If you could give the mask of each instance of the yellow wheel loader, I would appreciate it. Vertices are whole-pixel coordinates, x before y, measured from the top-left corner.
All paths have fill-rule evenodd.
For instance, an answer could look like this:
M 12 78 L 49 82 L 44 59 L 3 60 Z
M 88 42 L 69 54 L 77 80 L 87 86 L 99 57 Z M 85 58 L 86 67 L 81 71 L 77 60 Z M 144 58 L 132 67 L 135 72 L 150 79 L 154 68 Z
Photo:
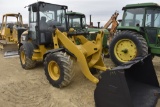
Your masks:
M 26 29 L 27 28 L 23 27 L 22 15 L 20 13 L 16 14 L 13 13 L 9 14 L 4 14 L 2 17 L 2 21 L 0 33 L 0 49 L 4 49 L 4 46 L 5 48 L 7 44 L 15 45 L 17 47 L 13 47 L 16 48 L 17 51 L 18 47 L 19 46 L 17 46 L 20 41 L 20 37 L 21 35 Z
M 89 34 L 86 30 L 80 29 L 86 24 L 83 16 L 79 20 L 75 20 L 77 26 L 69 27 L 74 24 L 72 17 L 67 17 L 66 12 L 67 6 L 53 4 L 41 2 L 37 2 L 28 6 L 29 14 L 30 14 L 29 19 L 29 27 L 28 31 L 23 32 L 21 38 L 21 42 L 19 46 L 20 60 L 21 64 L 24 69 L 30 69 L 35 67 L 37 61 L 44 61 L 44 68 L 47 78 L 52 85 L 56 87 L 63 87 L 69 84 L 74 74 L 73 68 L 73 59 L 79 61 L 83 74 L 90 80 L 95 83 L 98 83 L 99 80 L 91 74 L 89 69 L 92 68 L 98 69 L 105 72 L 107 68 L 104 64 L 101 56 L 102 48 L 103 32 L 97 32 L 97 37 L 95 41 L 90 41 L 85 38 L 85 35 Z
M 148 57 L 144 58 L 140 58 L 123 66 L 118 67 L 112 70 L 106 67 L 102 58 L 102 44 L 104 33 L 101 31 L 97 32 L 96 40 L 90 41 L 84 37 L 89 33 L 85 30 L 76 28 L 76 31 L 74 27 L 75 26 L 69 27 L 73 24 L 73 20 L 68 17 L 66 13 L 67 6 L 63 5 L 58 5 L 49 3 L 41 2 L 37 2 L 28 6 L 29 16 L 29 29 L 22 34 L 21 38 L 21 42 L 19 46 L 20 60 L 21 64 L 24 69 L 30 69 L 35 67 L 37 61 L 44 61 L 44 66 L 45 74 L 48 80 L 54 87 L 61 88 L 69 85 L 73 78 L 75 73 L 73 70 L 74 65 L 74 61 L 78 61 L 80 65 L 82 73 L 91 81 L 94 83 L 98 83 L 95 92 L 95 103 L 97 107 L 134 107 L 131 105 L 137 101 L 139 105 L 140 100 L 148 101 L 143 98 L 143 94 L 138 96 L 136 93 L 131 93 L 135 96 L 131 98 L 129 90 L 130 91 L 134 90 L 134 92 L 140 91 L 140 93 L 145 89 L 152 89 L 155 91 L 146 91 L 145 95 L 146 94 L 156 95 L 151 101 L 155 104 L 160 90 L 156 75 L 153 67 L 147 70 L 145 75 L 145 69 L 140 69 L 140 68 L 144 68 L 145 64 Z M 101 74 L 101 79 L 96 78 L 89 70 L 93 68 L 105 72 Z M 84 26 L 85 22 L 83 16 L 80 20 L 76 20 L 76 25 Z M 122 103 L 120 103 L 123 96 L 125 96 Z M 127 88 L 128 86 L 133 87 L 131 90 Z M 154 81 L 150 80 L 146 80 L 151 77 Z M 149 107 L 147 106 L 143 105 L 139 107 Z M 127 84 L 127 79 L 131 82 Z M 103 100 L 104 105 L 100 104 Z M 135 100 L 135 102 L 131 102 L 130 100 Z M 141 77 L 145 78 L 140 81 Z M 127 73 L 123 70 L 127 69 Z M 131 66 L 135 66 L 131 69 L 130 68 Z M 142 87 L 137 87 L 142 85 Z M 117 103 L 118 105 L 113 105 Z M 130 102 L 127 102 L 128 99 Z M 139 68 L 138 70 L 135 68 Z M 138 107 L 140 106 L 133 106 Z

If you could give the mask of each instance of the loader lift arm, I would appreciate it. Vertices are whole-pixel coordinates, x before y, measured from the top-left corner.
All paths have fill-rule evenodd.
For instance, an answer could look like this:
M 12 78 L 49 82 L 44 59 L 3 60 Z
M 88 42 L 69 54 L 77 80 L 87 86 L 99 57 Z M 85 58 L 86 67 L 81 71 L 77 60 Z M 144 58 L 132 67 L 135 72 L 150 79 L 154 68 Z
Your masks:
M 83 35 L 79 35 L 78 33 L 74 35 L 74 38 L 76 38 L 80 39 L 82 43 L 81 45 L 77 45 L 72 42 L 66 35 L 61 32 L 56 28 L 55 31 L 55 35 L 53 35 L 53 39 L 54 41 L 58 41 L 59 40 L 67 50 L 68 50 L 73 54 L 74 54 L 79 62 L 83 73 L 88 79 L 94 83 L 98 83 L 100 81 L 97 78 L 92 75 L 89 69 L 89 68 L 93 67 L 98 69 L 102 71 L 106 71 L 107 68 L 106 67 L 103 62 L 102 57 L 101 59 L 102 46 L 103 32 L 99 32 L 97 35 L 96 42 L 94 43 L 90 41 L 87 40 Z M 89 61 L 87 61 L 88 56 L 89 57 L 91 57 Z M 57 40 L 54 39 L 57 38 Z

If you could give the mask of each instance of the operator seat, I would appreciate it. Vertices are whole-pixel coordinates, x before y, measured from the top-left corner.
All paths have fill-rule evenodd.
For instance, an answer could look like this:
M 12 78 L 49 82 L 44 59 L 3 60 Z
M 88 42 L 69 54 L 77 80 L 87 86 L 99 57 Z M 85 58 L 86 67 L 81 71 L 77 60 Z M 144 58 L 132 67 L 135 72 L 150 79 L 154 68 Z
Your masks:
M 42 16 L 40 22 L 40 30 L 47 30 L 48 28 L 48 24 L 46 22 L 46 17 Z
M 40 44 L 44 44 L 46 46 L 51 44 L 52 42 L 52 31 L 51 33 L 48 29 L 49 26 L 46 21 L 46 17 L 42 16 L 39 24 L 40 24 Z
M 7 28 L 11 29 L 10 30 L 10 33 L 14 32 L 13 31 L 13 25 L 15 24 L 11 23 L 9 23 L 7 24 Z

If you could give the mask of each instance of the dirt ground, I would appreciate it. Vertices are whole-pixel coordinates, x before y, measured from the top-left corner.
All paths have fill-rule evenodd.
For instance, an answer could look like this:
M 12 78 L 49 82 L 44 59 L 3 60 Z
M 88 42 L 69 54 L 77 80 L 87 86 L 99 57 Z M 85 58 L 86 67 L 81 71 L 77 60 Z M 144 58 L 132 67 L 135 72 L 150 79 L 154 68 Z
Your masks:
M 64 88 L 60 89 L 52 87 L 48 82 L 44 73 L 43 67 L 42 63 L 38 64 L 37 67 L 31 70 L 25 70 L 21 68 L 20 62 L 18 57 L 8 58 L 4 58 L 3 55 L 3 51 L 0 51 L 0 107 L 94 107 L 94 99 L 93 93 L 96 86 L 96 85 L 91 82 L 87 79 L 86 79 L 78 68 L 76 70 L 76 74 L 73 80 L 70 85 Z M 157 74 L 159 80 L 160 82 L 160 58 L 156 57 L 155 57 L 153 61 Z M 105 59 L 106 65 L 114 67 L 113 66 L 115 65 L 109 60 L 111 59 Z M 160 107 L 159 101 L 157 107 Z

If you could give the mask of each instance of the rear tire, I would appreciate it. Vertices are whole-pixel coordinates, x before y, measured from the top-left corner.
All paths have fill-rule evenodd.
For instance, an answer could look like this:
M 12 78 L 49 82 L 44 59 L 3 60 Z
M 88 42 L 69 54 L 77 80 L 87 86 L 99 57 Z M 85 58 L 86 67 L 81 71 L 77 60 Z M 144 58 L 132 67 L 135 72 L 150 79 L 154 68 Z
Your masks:
M 22 68 L 27 69 L 25 70 L 33 68 L 36 66 L 36 61 L 34 61 L 32 60 L 33 50 L 34 48 L 32 44 L 30 43 L 26 43 L 26 44 L 21 46 L 19 52 L 20 56 L 20 60 Z
M 137 32 L 129 31 L 121 31 L 123 32 L 118 32 L 114 37 L 112 40 L 111 44 L 110 45 L 109 51 L 111 59 L 116 65 L 120 65 L 133 59 L 137 57 L 141 57 L 147 55 L 148 53 L 148 48 L 146 40 L 144 39 L 142 35 L 138 34 Z
M 51 84 L 55 87 L 60 88 L 67 86 L 71 81 L 74 76 L 75 72 L 73 70 L 73 62 L 70 57 L 70 56 L 65 53 L 61 52 L 58 52 L 54 53 L 50 53 L 45 57 L 44 66 L 45 74 L 47 78 L 50 83 Z

